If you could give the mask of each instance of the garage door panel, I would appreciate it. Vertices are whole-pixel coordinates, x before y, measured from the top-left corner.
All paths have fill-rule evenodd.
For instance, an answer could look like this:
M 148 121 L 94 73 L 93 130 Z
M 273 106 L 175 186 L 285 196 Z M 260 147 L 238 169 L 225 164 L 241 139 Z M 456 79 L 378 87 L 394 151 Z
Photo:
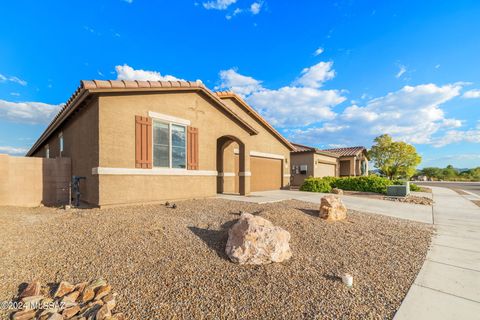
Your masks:
M 276 190 L 281 189 L 282 185 L 282 160 L 278 159 L 265 158 L 259 157 L 250 157 L 251 184 L 251 191 L 257 191 Z
M 317 177 L 321 177 L 332 176 L 332 177 L 336 176 L 335 172 L 336 170 L 336 166 L 335 164 L 331 164 L 321 163 L 323 164 L 319 164 L 318 170 L 316 175 Z

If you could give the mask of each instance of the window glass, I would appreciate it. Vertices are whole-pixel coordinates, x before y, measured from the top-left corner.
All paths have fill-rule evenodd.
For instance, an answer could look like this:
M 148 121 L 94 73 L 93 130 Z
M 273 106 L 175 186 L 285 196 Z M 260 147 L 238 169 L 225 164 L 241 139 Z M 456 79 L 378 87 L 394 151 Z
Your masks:
M 46 158 L 50 158 L 49 146 L 48 144 L 45 148 L 45 152 Z
M 172 134 L 172 168 L 186 168 L 186 134 L 184 126 L 174 125 L 172 124 L 171 130 Z
M 169 125 L 164 123 L 158 122 L 154 122 L 153 131 L 153 147 L 154 167 L 170 167 L 169 154 Z

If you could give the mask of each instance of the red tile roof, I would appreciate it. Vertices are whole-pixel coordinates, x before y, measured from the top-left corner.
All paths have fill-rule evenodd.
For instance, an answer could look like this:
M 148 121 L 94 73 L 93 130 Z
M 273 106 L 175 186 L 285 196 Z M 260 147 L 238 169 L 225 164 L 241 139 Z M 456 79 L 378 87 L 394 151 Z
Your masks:
M 361 152 L 365 150 L 366 152 L 366 148 L 362 146 L 357 146 L 353 147 L 347 147 L 341 148 L 325 149 L 321 151 L 324 151 L 329 152 L 337 154 L 342 157 L 343 156 L 354 156 Z
M 333 157 L 338 158 L 338 155 L 335 153 L 324 150 L 321 150 L 314 147 L 311 147 L 303 145 L 296 143 L 290 143 L 294 146 L 295 150 L 291 152 L 297 153 L 306 152 L 314 152 L 318 154 L 322 154 L 324 155 Z
M 222 101 L 219 97 L 212 92 L 200 81 L 190 82 L 192 81 L 138 81 L 116 80 L 81 80 L 80 85 L 49 124 L 47 128 L 27 153 L 27 156 L 31 156 L 49 137 L 68 116 L 92 93 L 108 91 L 110 92 L 152 90 L 150 91 L 163 90 L 194 90 L 201 91 L 218 104 L 240 124 L 244 128 L 252 135 L 258 134 L 258 131 L 241 118 L 226 105 Z

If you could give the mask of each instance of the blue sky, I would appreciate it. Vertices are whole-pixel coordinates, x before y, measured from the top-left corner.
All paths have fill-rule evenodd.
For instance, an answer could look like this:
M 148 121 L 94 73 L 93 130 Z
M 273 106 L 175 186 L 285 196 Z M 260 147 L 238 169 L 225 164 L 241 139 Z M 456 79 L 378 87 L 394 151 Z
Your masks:
M 212 0 L 147 1 L 143 0 L 102 0 L 94 1 L 9 1 L 0 3 L 0 152 L 21 155 L 33 144 L 63 102 L 73 93 L 81 79 L 170 79 L 201 80 L 212 90 L 234 90 L 240 94 L 281 132 L 293 141 L 323 148 L 356 145 L 370 146 L 375 136 L 385 133 L 414 144 L 423 157 L 422 166 L 443 166 L 472 167 L 480 164 L 480 1 L 304 1 Z

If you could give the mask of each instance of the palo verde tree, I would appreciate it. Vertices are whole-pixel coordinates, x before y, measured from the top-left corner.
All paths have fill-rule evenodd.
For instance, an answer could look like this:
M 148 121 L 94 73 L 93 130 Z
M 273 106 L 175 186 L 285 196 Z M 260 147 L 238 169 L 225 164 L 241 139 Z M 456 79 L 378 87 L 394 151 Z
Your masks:
M 392 180 L 398 178 L 410 178 L 416 171 L 416 167 L 421 163 L 421 157 L 417 152 L 414 146 L 401 141 L 393 141 L 392 137 L 386 134 L 374 138 L 375 143 L 368 153 L 369 157 L 374 163 L 376 168 L 380 170 L 380 172 Z

